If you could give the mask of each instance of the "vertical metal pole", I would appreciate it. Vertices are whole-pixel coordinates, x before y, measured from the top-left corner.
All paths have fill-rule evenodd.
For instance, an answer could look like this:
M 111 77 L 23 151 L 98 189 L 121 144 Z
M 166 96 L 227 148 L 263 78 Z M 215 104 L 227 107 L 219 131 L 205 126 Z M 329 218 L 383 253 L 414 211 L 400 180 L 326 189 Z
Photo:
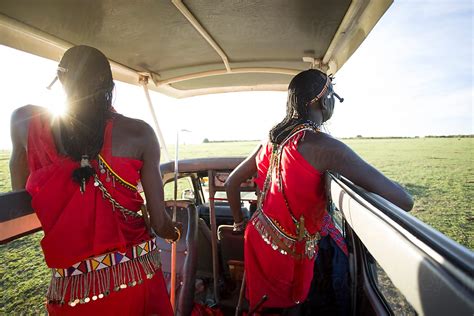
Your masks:
M 178 165 L 179 153 L 178 155 L 179 147 L 179 131 L 177 131 L 176 134 L 175 156 L 174 167 L 174 198 L 175 204 L 174 202 L 175 208 L 173 214 L 173 221 L 176 221 L 176 203 L 177 199 L 178 179 Z
M 212 255 L 213 270 L 214 286 L 214 295 L 217 304 L 219 302 L 218 289 L 218 282 L 219 270 L 218 260 L 217 237 L 217 226 L 216 219 L 214 198 L 215 194 L 215 186 L 214 179 L 215 171 L 208 171 L 209 195 L 209 211 L 212 239 L 211 237 Z
M 245 286 L 246 272 L 244 269 L 241 285 L 238 302 L 235 312 L 235 316 L 239 316 L 242 309 L 242 305 L 244 296 Z
M 140 81 L 140 83 L 143 87 L 147 101 L 148 106 L 152 116 L 157 134 L 162 150 L 163 157 L 165 161 L 170 161 L 170 156 L 165 143 L 164 138 L 161 131 L 152 103 L 147 86 L 148 82 L 148 77 L 146 76 L 140 75 L 139 83 Z
M 175 316 L 176 314 L 176 275 L 177 253 L 177 242 L 173 242 L 171 252 L 171 269 L 170 292 L 170 300 Z M 177 131 L 176 136 L 175 154 L 174 173 L 174 204 L 173 208 L 172 221 L 176 223 L 177 213 L 177 201 L 178 179 L 178 163 L 179 155 L 178 157 L 179 143 L 179 131 Z

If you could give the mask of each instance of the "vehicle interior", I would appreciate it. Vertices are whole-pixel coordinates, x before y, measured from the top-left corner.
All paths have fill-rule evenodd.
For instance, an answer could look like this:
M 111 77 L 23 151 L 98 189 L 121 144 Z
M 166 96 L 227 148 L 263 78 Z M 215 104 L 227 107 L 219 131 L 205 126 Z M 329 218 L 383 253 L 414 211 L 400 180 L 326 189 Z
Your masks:
M 149 95 L 150 90 L 177 98 L 216 93 L 244 91 L 285 91 L 292 76 L 305 69 L 315 68 L 334 75 L 357 49 L 391 5 L 391 0 L 341 0 L 333 1 L 311 0 L 236 1 L 178 0 L 148 2 L 48 0 L 37 2 L 25 0 L 2 0 L 0 4 L 0 43 L 35 55 L 58 61 L 66 49 L 74 45 L 83 44 L 97 47 L 110 59 L 114 79 L 142 87 L 148 98 L 148 104 L 162 148 L 161 171 L 165 187 L 174 185 L 175 173 L 178 180 L 178 199 L 165 201 L 170 213 L 176 208 L 176 219 L 183 223 L 183 238 L 177 243 L 177 262 L 176 315 L 190 315 L 194 302 L 221 309 L 225 315 L 238 315 L 248 311 L 241 286 L 243 277 L 243 236 L 232 231 L 233 219 L 226 198 L 224 183 L 229 174 L 243 161 L 242 157 L 201 158 L 178 161 L 177 171 L 167 150 Z M 349 246 L 351 305 L 351 315 L 444 315 L 448 314 L 471 315 L 474 308 L 473 253 L 377 195 L 363 190 L 337 174 L 328 173 L 325 178 L 329 212 Z M 2 244 L 42 229 L 30 204 L 31 199 L 25 190 L 0 194 L 0 240 Z M 257 194 L 254 182 L 249 178 L 241 187 L 241 202 L 245 217 L 250 218 L 255 210 Z M 168 283 L 171 279 L 170 245 L 163 241 L 160 245 L 164 276 Z

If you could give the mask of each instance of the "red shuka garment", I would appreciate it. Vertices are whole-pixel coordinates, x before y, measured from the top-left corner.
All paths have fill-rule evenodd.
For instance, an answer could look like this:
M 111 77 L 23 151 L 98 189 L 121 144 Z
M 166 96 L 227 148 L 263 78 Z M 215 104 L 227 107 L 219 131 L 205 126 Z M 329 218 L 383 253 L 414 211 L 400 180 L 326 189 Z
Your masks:
M 250 220 L 245 233 L 245 261 L 247 296 L 251 307 L 255 306 L 265 294 L 269 298 L 262 307 L 270 307 L 283 308 L 290 307 L 305 300 L 308 294 L 313 274 L 313 268 L 315 256 L 311 259 L 307 257 L 296 259 L 288 254 L 283 254 L 272 249 L 271 245 L 267 244 Z M 288 203 L 296 219 L 304 215 L 306 229 L 311 234 L 318 232 L 323 236 L 330 234 L 338 243 L 346 254 L 347 250 L 338 231 L 334 227 L 326 210 L 326 201 L 323 178 L 323 174 L 310 165 L 297 150 L 298 143 L 306 132 L 302 131 L 292 136 L 284 147 L 280 161 L 282 182 Z M 296 227 L 287 208 L 282 192 L 278 189 L 277 175 L 274 169 L 271 184 L 263 204 L 263 212 L 275 222 L 279 223 L 282 228 L 293 235 L 296 235 Z M 267 174 L 273 145 L 269 142 L 261 149 L 256 158 L 258 173 L 255 181 L 261 191 Z
M 25 189 L 32 195 L 32 205 L 42 225 L 45 235 L 41 242 L 46 264 L 51 268 L 67 268 L 88 258 L 115 251 L 125 252 L 130 247 L 151 238 L 146 228 L 143 218 L 125 217 L 120 211 L 113 208 L 109 200 L 103 198 L 101 191 L 93 185 L 94 179 L 90 178 L 82 195 L 79 185 L 72 180 L 72 173 L 80 164 L 58 153 L 51 132 L 51 121 L 44 117 L 38 116 L 31 119 L 29 126 L 28 141 L 28 162 L 30 173 Z M 128 314 L 132 315 L 147 314 L 172 315 L 171 306 L 161 270 L 158 270 L 152 279 L 145 279 L 143 284 L 117 292 L 113 292 L 103 299 L 73 307 L 66 305 L 48 304 L 48 311 L 53 314 L 88 314 L 92 313 L 111 314 Z M 113 118 L 106 122 L 103 147 L 100 154 L 116 174 L 128 183 L 136 186 L 140 178 L 140 172 L 143 162 L 139 160 L 112 156 L 112 138 Z M 144 202 L 137 190 L 122 184 L 110 175 L 98 173 L 99 177 L 110 194 L 125 208 L 138 211 Z M 91 161 L 92 166 L 98 171 L 98 162 Z

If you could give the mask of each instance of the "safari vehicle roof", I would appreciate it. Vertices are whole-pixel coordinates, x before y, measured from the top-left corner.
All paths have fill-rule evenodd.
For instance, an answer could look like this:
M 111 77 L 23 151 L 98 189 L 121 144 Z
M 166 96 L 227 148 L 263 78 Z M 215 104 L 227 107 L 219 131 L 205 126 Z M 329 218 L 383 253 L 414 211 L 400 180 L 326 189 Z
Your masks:
M 260 1 L 248 0 L 195 0 L 191 1 L 171 0 L 148 1 L 74 0 L 1 0 L 0 5 L 0 43 L 11 47 L 54 60 L 59 60 L 65 50 L 73 45 L 84 44 L 96 47 L 105 53 L 112 62 L 115 79 L 133 84 L 139 84 L 140 75 L 150 78 L 147 88 L 178 98 L 211 93 L 252 90 L 285 90 L 291 77 L 298 72 L 313 66 L 329 73 L 335 74 L 359 46 L 390 5 L 393 0 L 264 0 Z M 303 61 L 303 57 L 310 57 L 315 59 L 313 64 Z

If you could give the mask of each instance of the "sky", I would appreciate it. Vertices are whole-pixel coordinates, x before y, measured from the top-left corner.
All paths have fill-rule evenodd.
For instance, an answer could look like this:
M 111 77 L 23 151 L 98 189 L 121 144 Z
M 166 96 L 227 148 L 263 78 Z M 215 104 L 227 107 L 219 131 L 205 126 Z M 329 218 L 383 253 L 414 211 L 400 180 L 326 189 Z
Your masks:
M 336 103 L 334 117 L 327 123 L 327 131 L 336 137 L 375 136 L 409 136 L 473 134 L 473 3 L 469 0 L 396 0 L 359 48 L 336 75 L 335 91 L 345 99 L 343 104 Z M 206 137 L 210 140 L 258 140 L 265 139 L 270 128 L 285 116 L 286 92 L 248 92 L 208 95 L 177 100 L 152 92 L 152 98 L 159 123 L 167 144 L 175 143 L 177 130 L 185 129 L 192 132 L 180 135 L 181 143 L 201 143 Z M 9 133 L 10 115 L 14 109 L 26 104 L 34 104 L 60 108 L 65 96 L 59 83 L 51 91 L 44 89 L 55 76 L 57 63 L 0 45 L 0 149 L 11 148 Z M 126 115 L 142 119 L 152 124 L 143 90 L 139 87 L 116 82 L 114 105 L 117 110 Z

